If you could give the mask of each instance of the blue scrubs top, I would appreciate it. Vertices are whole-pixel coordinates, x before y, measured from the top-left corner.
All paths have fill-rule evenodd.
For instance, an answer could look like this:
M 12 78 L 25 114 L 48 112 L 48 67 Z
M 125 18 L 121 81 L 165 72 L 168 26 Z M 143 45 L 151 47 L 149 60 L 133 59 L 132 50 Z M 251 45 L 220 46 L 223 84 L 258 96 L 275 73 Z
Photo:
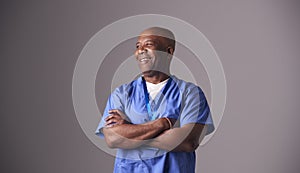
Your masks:
M 145 94 L 147 91 L 143 77 L 140 77 L 128 84 L 125 84 L 115 89 L 115 91 L 110 95 L 102 118 L 95 133 L 99 136 L 103 137 L 101 130 L 104 126 L 105 122 L 105 118 L 109 115 L 108 111 L 112 109 L 118 109 L 125 113 L 132 124 L 142 124 L 155 119 L 163 117 L 173 118 L 179 120 L 180 126 L 184 126 L 185 124 L 194 123 L 206 124 L 208 126 L 208 130 L 207 134 L 211 133 L 214 129 L 213 121 L 210 114 L 210 110 L 204 94 L 200 88 L 192 83 L 181 80 L 174 76 L 171 75 L 167 83 L 154 100 L 149 101 L 150 106 L 153 111 L 153 116 L 149 115 L 146 104 L 147 100 Z M 195 152 L 169 152 L 157 148 L 143 146 L 133 149 L 118 149 L 114 170 L 115 173 L 168 173 L 191 173 L 195 171 Z

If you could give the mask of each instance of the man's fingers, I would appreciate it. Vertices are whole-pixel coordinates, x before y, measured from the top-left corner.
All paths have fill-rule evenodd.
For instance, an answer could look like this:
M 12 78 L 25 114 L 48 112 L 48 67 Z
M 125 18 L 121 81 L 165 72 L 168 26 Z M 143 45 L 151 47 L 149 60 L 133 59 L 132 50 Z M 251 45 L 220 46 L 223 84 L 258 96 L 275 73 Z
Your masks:
M 108 117 L 105 118 L 105 126 L 108 127 L 119 124 L 123 124 L 131 122 L 127 119 L 127 118 L 125 114 L 121 111 L 116 109 L 111 109 L 113 110 L 109 110 L 109 114 Z
M 121 111 L 117 109 L 113 109 L 108 112 L 111 114 L 116 114 L 121 116 L 122 117 L 126 117 L 124 113 Z
M 122 117 L 121 117 L 118 115 L 111 115 L 109 116 L 105 119 L 106 123 L 105 124 L 107 125 L 113 123 L 117 123 L 122 120 L 123 120 Z
M 114 112 L 120 115 L 122 115 L 124 113 L 117 109 L 115 110 L 114 111 Z
M 120 111 L 117 109 L 113 109 L 108 111 L 110 112 L 108 113 L 113 114 L 119 114 Z
M 109 114 L 109 116 L 104 120 L 107 121 L 113 118 L 117 118 L 121 116 L 119 115 L 113 114 Z
M 110 119 L 106 121 L 105 126 L 109 125 L 113 123 L 118 124 L 121 122 L 119 121 L 123 119 L 113 117 L 113 118 Z
M 130 122 L 130 121 L 126 115 L 121 111 L 117 109 L 113 109 L 112 111 L 111 109 L 111 113 L 121 116 L 123 119 L 129 122 Z
M 113 123 L 116 123 L 115 119 L 111 119 L 107 121 L 106 120 L 105 126 L 107 126 Z

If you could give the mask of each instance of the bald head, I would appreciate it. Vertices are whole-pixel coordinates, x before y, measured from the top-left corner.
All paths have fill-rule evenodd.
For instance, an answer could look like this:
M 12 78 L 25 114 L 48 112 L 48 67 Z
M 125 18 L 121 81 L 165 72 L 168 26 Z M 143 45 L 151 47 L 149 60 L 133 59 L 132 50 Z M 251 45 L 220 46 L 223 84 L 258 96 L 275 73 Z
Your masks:
M 139 35 L 142 36 L 146 36 L 151 35 L 163 37 L 163 38 L 165 42 L 165 44 L 167 44 L 173 48 L 174 51 L 175 47 L 175 37 L 173 33 L 169 30 L 164 28 L 158 27 L 152 27 L 147 29 L 146 29 Z

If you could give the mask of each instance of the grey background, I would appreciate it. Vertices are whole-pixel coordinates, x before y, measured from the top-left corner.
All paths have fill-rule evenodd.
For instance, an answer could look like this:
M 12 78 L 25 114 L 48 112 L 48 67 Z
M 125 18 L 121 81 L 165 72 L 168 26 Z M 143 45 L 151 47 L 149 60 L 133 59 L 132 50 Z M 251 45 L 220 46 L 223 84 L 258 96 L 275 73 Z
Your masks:
M 194 25 L 211 41 L 223 64 L 227 79 L 228 95 L 226 108 L 221 125 L 209 143 L 198 150 L 197 172 L 214 173 L 218 172 L 269 173 L 298 173 L 300 168 L 299 162 L 300 158 L 299 112 L 300 92 L 299 70 L 300 36 L 299 9 L 300 5 L 298 1 L 282 0 L 267 1 L 257 0 L 250 1 L 228 0 L 196 1 L 115 1 L 51 1 L 1 1 L 0 19 L 1 47 L 1 124 L 0 128 L 1 140 L 0 172 L 13 172 L 44 173 L 63 172 L 82 173 L 111 172 L 114 158 L 95 147 L 83 133 L 78 123 L 73 109 L 71 92 L 73 71 L 80 51 L 89 39 L 103 27 L 121 18 L 144 13 L 164 14 L 180 18 Z

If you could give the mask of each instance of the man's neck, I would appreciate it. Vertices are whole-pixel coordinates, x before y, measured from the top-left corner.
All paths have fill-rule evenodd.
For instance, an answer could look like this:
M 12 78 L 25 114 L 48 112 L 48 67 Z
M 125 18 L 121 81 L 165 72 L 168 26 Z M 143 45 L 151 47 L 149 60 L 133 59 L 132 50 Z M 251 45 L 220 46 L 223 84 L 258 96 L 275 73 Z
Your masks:
M 156 71 L 152 71 L 152 72 L 143 73 L 143 76 L 146 81 L 154 84 L 157 84 L 169 78 L 169 74 L 167 74 L 160 72 Z

